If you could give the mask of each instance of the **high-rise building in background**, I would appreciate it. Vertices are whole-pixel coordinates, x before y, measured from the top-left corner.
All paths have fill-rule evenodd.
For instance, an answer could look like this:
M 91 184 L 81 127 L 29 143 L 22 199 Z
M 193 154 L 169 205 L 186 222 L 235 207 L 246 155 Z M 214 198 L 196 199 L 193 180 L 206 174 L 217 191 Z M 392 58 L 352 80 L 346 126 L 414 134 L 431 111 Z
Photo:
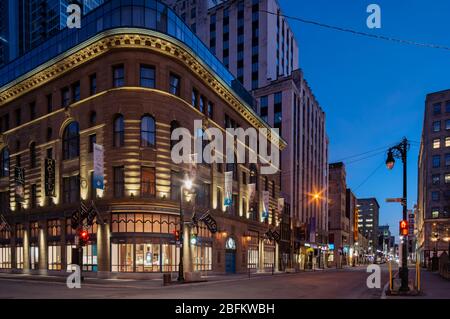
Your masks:
M 358 226 L 361 233 L 365 235 L 368 239 L 369 243 L 369 248 L 371 251 L 371 253 L 376 253 L 378 243 L 377 240 L 379 220 L 379 211 L 380 207 L 378 202 L 376 198 L 358 198 L 357 202 L 358 210 Z
M 377 249 L 385 255 L 387 256 L 391 251 L 395 243 L 395 237 L 391 235 L 390 226 L 388 225 L 379 225 L 378 228 L 377 235 L 378 239 L 377 244 Z
M 211 50 L 229 69 L 246 88 L 250 90 L 265 86 L 280 77 L 288 76 L 295 70 L 299 68 L 299 51 L 296 39 L 286 19 L 280 15 L 281 10 L 276 0 L 240 0 L 218 1 L 196 0 L 167 0 L 179 15 Z
M 439 255 L 449 249 L 450 233 L 450 90 L 427 94 L 426 100 L 418 165 L 419 170 L 418 183 L 418 196 L 417 213 L 415 217 L 417 232 L 417 241 L 418 251 L 422 263 L 428 267 L 431 263 L 431 259 L 435 254 Z
M 299 51 L 296 39 L 276 0 L 230 0 L 226 1 L 200 0 L 165 0 L 219 59 L 256 99 L 258 113 L 268 124 L 280 130 L 280 134 L 287 142 L 287 148 L 281 153 L 281 182 L 282 192 L 290 211 L 294 249 L 288 252 L 294 264 L 311 265 L 311 258 L 317 260 L 326 253 L 319 247 L 325 247 L 328 239 L 328 203 L 327 199 L 328 185 L 328 138 L 325 128 L 326 116 L 299 66 Z M 306 252 L 311 250 L 304 243 L 312 245 L 314 253 L 313 257 Z
M 328 193 L 329 199 L 329 225 L 328 229 L 329 233 L 329 243 L 334 244 L 334 256 L 333 258 L 334 264 L 340 267 L 347 264 L 350 253 L 350 247 L 352 243 L 352 237 L 353 235 L 350 226 L 350 218 L 347 217 L 346 201 L 347 197 L 346 170 L 343 162 L 329 164 L 329 189 Z
M 82 9 L 82 14 L 86 14 L 104 2 L 104 0 L 2 0 L 0 6 L 1 11 L 0 32 L 0 36 L 5 40 L 0 40 L 0 65 L 8 62 L 29 51 L 67 26 L 67 6 L 72 3 L 80 5 Z

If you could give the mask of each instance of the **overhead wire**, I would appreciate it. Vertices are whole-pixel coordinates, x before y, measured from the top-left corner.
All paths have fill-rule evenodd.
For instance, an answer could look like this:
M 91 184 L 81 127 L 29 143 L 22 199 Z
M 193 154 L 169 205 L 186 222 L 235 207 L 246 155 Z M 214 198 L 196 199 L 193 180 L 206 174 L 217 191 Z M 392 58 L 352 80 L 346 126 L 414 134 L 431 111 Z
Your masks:
M 388 36 L 369 33 L 341 27 L 324 23 L 306 19 L 300 17 L 296 17 L 283 14 L 276 12 L 272 12 L 265 10 L 258 10 L 268 14 L 280 16 L 293 20 L 298 21 L 302 23 L 309 24 L 324 28 L 331 29 L 337 31 L 370 38 L 380 40 L 393 42 L 406 45 L 428 48 L 450 51 L 450 47 L 449 46 L 431 43 L 427 43 L 409 40 Z

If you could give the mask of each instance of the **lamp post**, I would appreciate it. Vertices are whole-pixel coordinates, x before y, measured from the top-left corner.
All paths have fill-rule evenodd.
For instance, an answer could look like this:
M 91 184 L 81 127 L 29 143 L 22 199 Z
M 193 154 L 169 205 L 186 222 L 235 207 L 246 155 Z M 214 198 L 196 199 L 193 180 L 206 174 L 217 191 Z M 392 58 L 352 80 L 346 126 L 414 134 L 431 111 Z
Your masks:
M 184 193 L 184 189 L 190 190 L 191 189 L 193 185 L 192 180 L 188 179 L 185 179 L 183 183 L 181 184 L 180 189 L 180 237 L 181 241 L 180 252 L 180 259 L 179 264 L 178 281 L 183 283 L 184 279 L 183 259 L 184 241 L 184 214 L 182 206 L 183 197 Z
M 410 145 L 405 136 L 400 144 L 389 148 L 387 156 L 386 165 L 389 170 L 393 169 L 395 162 L 395 158 L 401 158 L 403 165 L 403 196 L 402 200 L 403 212 L 403 220 L 407 220 L 407 152 Z M 400 291 L 409 291 L 408 280 L 407 253 L 407 241 L 405 236 L 402 243 L 402 265 L 399 271 L 400 276 L 401 280 L 401 284 Z

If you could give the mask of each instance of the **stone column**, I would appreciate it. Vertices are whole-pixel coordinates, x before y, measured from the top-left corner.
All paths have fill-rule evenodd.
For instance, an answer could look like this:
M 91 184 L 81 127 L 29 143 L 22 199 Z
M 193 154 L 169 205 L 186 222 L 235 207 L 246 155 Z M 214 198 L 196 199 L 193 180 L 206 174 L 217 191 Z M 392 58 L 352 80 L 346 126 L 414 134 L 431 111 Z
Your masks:
M 23 245 L 23 259 L 24 257 L 23 264 L 23 272 L 25 273 L 29 273 L 30 271 L 30 251 L 29 232 L 29 224 L 27 223 L 28 224 L 24 224 L 24 228 Z
M 109 278 L 111 270 L 110 265 L 111 265 L 110 236 L 110 228 L 108 222 L 103 225 L 98 225 L 97 234 L 97 262 L 98 270 L 97 274 L 98 278 Z
M 61 235 L 60 235 L 61 255 L 61 269 L 64 273 L 67 269 L 67 257 L 66 238 L 66 218 L 60 218 L 60 226 L 61 224 L 60 231 Z
M 47 228 L 45 222 L 46 221 L 43 221 L 39 223 L 39 241 L 38 239 L 39 247 L 39 274 L 43 275 L 47 274 L 48 257 L 47 244 Z
M 275 259 L 275 271 L 278 272 L 280 271 L 279 264 L 280 259 L 280 255 L 279 244 L 277 243 L 275 243 L 275 255 L 274 253 Z
M 258 272 L 264 272 L 264 241 L 261 237 L 259 240 L 259 263 Z
M 184 225 L 183 242 L 183 269 L 185 273 L 187 272 L 191 272 L 193 271 L 192 262 L 193 251 L 194 247 L 190 245 L 190 235 L 191 231 L 190 226 L 186 225 Z

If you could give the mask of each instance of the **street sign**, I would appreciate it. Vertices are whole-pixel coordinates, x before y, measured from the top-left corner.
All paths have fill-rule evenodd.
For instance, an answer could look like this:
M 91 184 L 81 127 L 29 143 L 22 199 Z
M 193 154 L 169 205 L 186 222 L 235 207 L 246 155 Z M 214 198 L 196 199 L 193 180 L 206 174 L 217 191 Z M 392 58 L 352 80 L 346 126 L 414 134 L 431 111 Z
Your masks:
M 386 202 L 390 203 L 397 202 L 401 203 L 403 199 L 404 198 L 388 198 L 387 197 Z

